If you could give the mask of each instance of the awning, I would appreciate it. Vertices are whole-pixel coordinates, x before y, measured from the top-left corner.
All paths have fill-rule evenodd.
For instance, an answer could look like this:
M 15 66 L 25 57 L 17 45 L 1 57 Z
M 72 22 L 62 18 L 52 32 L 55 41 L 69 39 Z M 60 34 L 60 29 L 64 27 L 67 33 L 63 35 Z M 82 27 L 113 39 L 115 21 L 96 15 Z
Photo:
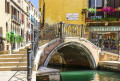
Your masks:
M 96 27 L 90 27 L 90 31 L 98 32 L 103 31 L 110 32 L 113 31 L 111 32 L 120 31 L 120 26 L 109 26 L 107 27 L 103 26 L 100 26 Z

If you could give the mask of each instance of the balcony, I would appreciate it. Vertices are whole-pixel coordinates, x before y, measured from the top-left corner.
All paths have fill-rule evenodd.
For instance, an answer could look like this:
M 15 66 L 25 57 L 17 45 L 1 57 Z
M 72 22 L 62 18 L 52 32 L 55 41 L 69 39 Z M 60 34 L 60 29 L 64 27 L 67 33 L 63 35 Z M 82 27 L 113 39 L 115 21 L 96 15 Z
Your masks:
M 89 27 L 93 26 L 91 27 L 96 26 L 120 26 L 120 12 L 116 7 L 114 10 L 114 13 L 110 13 L 110 14 L 103 12 L 103 9 L 97 9 L 96 11 L 96 15 L 95 17 L 95 13 L 91 13 L 87 12 L 88 13 L 88 17 L 86 17 L 86 25 Z
M 21 20 L 16 17 L 18 16 L 12 15 L 11 16 L 12 21 L 20 25 L 21 24 Z

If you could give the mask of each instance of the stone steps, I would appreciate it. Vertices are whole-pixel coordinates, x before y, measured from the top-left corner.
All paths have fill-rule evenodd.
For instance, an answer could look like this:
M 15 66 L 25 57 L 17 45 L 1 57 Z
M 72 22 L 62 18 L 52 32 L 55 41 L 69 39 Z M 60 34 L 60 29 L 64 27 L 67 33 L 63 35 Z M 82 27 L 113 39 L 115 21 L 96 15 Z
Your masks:
M 0 62 L 26 62 L 27 60 L 27 58 L 23 58 L 21 57 L 19 58 L 0 58 Z
M 14 51 L 13 54 L 27 54 L 27 51 Z
M 25 66 L 18 66 L 20 67 L 16 66 L 2 66 L 4 67 L 0 67 L 0 71 L 26 71 L 27 69 L 27 67 Z
M 11 54 L 8 54 L 4 55 L 0 55 L 0 58 L 21 58 L 19 57 L 23 58 L 21 57 L 27 57 L 27 54 L 13 54 L 9 55 Z
M 5 63 L 1 62 L 0 63 L 0 67 L 5 66 L 27 66 L 27 62 L 3 62 Z
M 18 51 L 27 51 L 27 49 L 21 49 Z
M 26 71 L 27 69 L 27 49 L 26 48 L 31 46 L 27 46 L 24 48 L 18 50 L 20 51 L 13 51 L 13 54 L 8 54 L 0 55 L 0 71 Z

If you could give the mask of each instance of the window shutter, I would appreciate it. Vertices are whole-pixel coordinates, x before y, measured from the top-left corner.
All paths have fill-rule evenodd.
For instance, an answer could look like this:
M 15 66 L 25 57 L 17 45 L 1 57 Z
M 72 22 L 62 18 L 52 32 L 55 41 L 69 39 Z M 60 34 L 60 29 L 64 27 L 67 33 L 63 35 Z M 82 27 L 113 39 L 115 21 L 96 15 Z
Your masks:
M 89 9 L 91 6 L 91 0 L 89 0 Z
M 115 8 L 115 0 L 109 0 L 109 6 L 113 8 Z
M 7 2 L 7 13 L 9 13 L 9 2 Z
M 102 7 L 104 7 L 104 0 L 102 0 Z
M 116 8 L 120 7 L 120 0 L 115 0 L 115 8 Z
M 7 0 L 5 0 L 5 12 L 7 12 Z

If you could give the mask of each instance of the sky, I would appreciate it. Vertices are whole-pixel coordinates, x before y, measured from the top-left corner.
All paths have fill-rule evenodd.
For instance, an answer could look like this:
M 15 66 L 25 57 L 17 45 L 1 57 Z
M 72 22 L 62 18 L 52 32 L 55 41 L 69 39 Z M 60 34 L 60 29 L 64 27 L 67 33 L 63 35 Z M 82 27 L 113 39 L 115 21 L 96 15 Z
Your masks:
M 39 9 L 39 0 L 28 0 L 32 2 L 37 9 Z

